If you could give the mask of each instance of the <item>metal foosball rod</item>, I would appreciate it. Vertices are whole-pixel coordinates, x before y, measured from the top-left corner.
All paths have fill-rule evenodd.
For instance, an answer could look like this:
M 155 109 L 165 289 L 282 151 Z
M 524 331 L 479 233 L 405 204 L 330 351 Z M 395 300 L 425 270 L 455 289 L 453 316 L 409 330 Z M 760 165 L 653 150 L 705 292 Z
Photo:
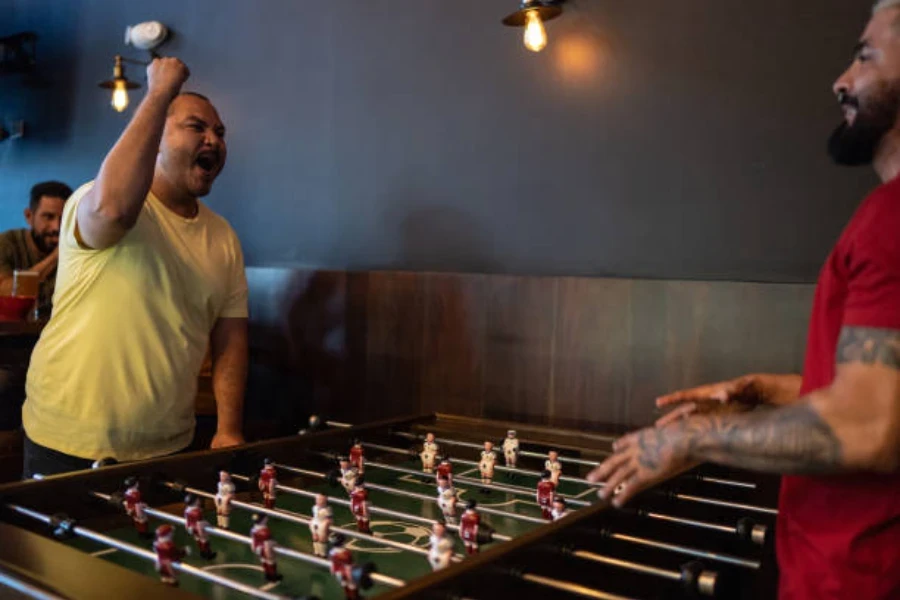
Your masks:
M 427 555 L 429 551 L 405 543 L 378 537 L 356 531 L 335 526 L 331 526 L 330 530 L 350 538 L 354 538 L 377 544 L 423 555 Z M 312 519 L 303 515 L 290 511 L 269 509 L 261 505 L 232 499 L 231 505 L 248 511 L 267 515 L 274 518 L 308 526 Z M 174 482 L 161 482 L 161 485 L 177 491 L 183 491 L 201 497 L 209 499 L 215 499 L 215 495 L 199 489 L 183 486 Z M 232 478 L 237 480 L 246 479 L 242 476 L 233 474 Z M 374 580 L 377 574 L 372 574 Z
M 779 515 L 777 509 L 742 503 L 733 502 L 663 490 L 656 491 L 656 493 L 665 495 L 670 498 L 687 502 L 698 503 L 753 512 L 775 516 Z M 477 484 L 484 487 L 521 495 L 534 495 L 532 490 L 509 484 L 483 484 L 479 481 L 468 478 L 468 482 Z M 368 443 L 363 443 L 363 446 L 383 451 L 410 456 L 410 452 L 401 448 Z M 453 460 L 461 464 L 472 463 L 469 461 Z M 464 481 L 463 478 L 454 476 L 455 480 Z M 597 483 L 597 487 L 605 487 L 604 483 Z
M 556 590 L 563 591 L 576 596 L 598 600 L 636 600 L 632 598 L 610 593 L 580 584 L 548 577 L 532 573 L 524 572 L 517 570 L 510 570 L 506 574 L 530 583 Z
M 331 563 L 326 559 L 305 553 L 280 545 L 276 545 L 273 550 L 277 554 L 309 564 L 320 567 L 331 568 Z M 209 534 L 248 546 L 251 541 L 251 537 L 238 534 L 226 529 L 210 526 L 205 528 Z M 144 512 L 149 516 L 178 525 L 184 525 L 184 518 L 156 509 L 145 507 Z M 112 504 L 117 502 L 113 496 L 90 490 L 89 495 Z M 349 532 L 340 528 L 332 527 L 333 531 L 347 535 L 354 532 Z M 400 580 L 395 581 L 401 584 L 393 587 L 399 587 L 405 584 Z M 190 493 L 200 496 L 198 492 L 194 491 Z M 376 573 L 370 574 L 374 581 Z M 239 505 L 232 501 L 233 506 Z
M 697 558 L 703 558 L 751 569 L 760 569 L 760 562 L 726 554 L 717 553 L 678 544 L 671 544 L 616 532 L 605 528 L 602 533 L 607 537 L 629 543 L 642 545 Z M 414 475 L 424 475 L 412 469 L 368 461 L 366 466 L 391 470 Z M 566 503 L 572 506 L 590 506 L 590 502 L 583 502 L 573 499 L 567 499 Z M 289 465 L 275 464 L 275 467 L 289 471 L 297 470 Z M 314 497 L 316 493 L 297 490 L 307 496 Z M 323 452 L 318 453 L 327 458 L 333 458 L 330 454 Z M 719 526 L 731 533 L 735 528 Z M 428 476 L 437 477 L 432 473 L 423 473 Z M 301 469 L 302 474 L 309 473 Z M 349 505 L 349 501 L 344 501 Z
M 417 493 L 372 483 L 366 481 L 366 487 L 369 489 L 420 500 L 432 503 L 437 503 L 437 498 Z M 546 520 L 538 517 L 533 517 L 485 507 L 478 507 L 479 512 L 516 520 L 538 524 L 546 524 Z M 325 479 L 328 479 L 328 475 L 324 473 L 302 469 L 282 464 L 274 464 L 277 468 L 303 475 Z M 302 490 L 288 486 L 279 485 L 276 487 L 288 493 L 295 493 Z M 241 479 L 243 476 L 232 475 L 233 478 Z
M 757 489 L 756 483 L 706 476 L 697 474 L 681 476 L 703 482 L 746 489 Z M 600 461 L 587 460 L 560 454 L 559 459 L 566 463 L 577 464 L 590 467 L 596 467 L 600 465 Z M 453 445 L 481 450 L 484 446 L 475 443 L 452 439 L 435 437 L 435 441 Z M 496 465 L 494 469 L 539 476 L 539 472 Z M 390 433 L 397 436 L 417 441 L 424 441 L 424 436 L 392 430 Z M 519 455 L 542 459 L 547 459 L 546 454 L 528 451 L 520 450 Z M 574 482 L 592 486 L 596 485 L 581 478 L 561 476 L 560 480 Z M 599 454 L 610 455 L 613 453 L 600 451 Z
M 44 523 L 59 531 L 63 531 L 67 535 L 72 535 L 91 540 L 152 562 L 157 558 L 155 553 L 75 524 L 74 520 L 62 519 L 48 515 L 20 506 L 12 504 L 6 504 L 7 508 L 19 514 Z M 188 564 L 173 561 L 172 567 L 176 570 L 219 585 L 265 600 L 284 600 L 288 597 L 270 592 L 224 577 L 203 570 Z
M 567 556 L 571 556 L 598 564 L 602 564 L 646 575 L 681 583 L 689 593 L 697 593 L 707 596 L 716 595 L 718 576 L 717 572 L 706 570 L 699 562 L 693 562 L 683 565 L 679 571 L 665 569 L 608 556 L 589 551 L 564 547 L 551 549 L 551 551 L 560 552 Z

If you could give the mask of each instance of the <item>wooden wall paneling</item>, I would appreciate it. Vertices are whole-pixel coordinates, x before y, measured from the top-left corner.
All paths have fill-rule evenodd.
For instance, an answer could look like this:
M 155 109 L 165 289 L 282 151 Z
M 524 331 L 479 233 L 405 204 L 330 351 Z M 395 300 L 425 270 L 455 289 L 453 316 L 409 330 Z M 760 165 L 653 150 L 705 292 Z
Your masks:
M 631 299 L 634 285 L 632 281 L 576 278 L 564 278 L 560 280 L 559 302 L 555 316 L 556 322 L 553 389 L 556 418 L 595 423 L 620 423 L 631 395 L 631 364 L 629 351 L 632 341 Z
M 419 412 L 446 412 L 474 416 L 483 415 L 483 380 L 485 360 L 486 286 L 488 276 L 473 274 L 456 274 L 431 273 L 424 275 L 426 300 Z
M 552 363 L 558 280 L 553 278 L 502 276 L 490 276 L 487 281 L 483 417 L 499 419 L 522 420 L 543 424 L 553 417 L 552 386 L 553 371 Z
M 666 373 L 659 393 L 731 378 L 750 372 L 801 372 L 806 334 L 814 287 L 809 285 L 768 284 L 727 282 L 674 282 L 666 282 Z
M 360 411 L 361 420 L 416 413 L 421 403 L 419 396 L 424 339 L 425 307 L 425 281 L 421 273 L 403 272 L 370 272 L 368 276 L 366 316 L 366 359 L 365 376 L 366 386 L 365 405 Z

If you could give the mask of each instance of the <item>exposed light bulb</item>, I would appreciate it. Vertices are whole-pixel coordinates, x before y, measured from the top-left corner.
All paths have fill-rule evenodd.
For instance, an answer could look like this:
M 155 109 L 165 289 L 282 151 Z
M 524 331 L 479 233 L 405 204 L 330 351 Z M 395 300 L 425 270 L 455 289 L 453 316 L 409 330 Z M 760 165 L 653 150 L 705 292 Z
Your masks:
M 530 10 L 526 16 L 527 22 L 525 28 L 523 39 L 525 47 L 534 52 L 539 52 L 547 46 L 547 37 L 545 28 L 537 10 Z
M 111 103 L 114 109 L 118 112 L 123 112 L 127 107 L 129 103 L 129 99 L 125 80 L 116 80 Z

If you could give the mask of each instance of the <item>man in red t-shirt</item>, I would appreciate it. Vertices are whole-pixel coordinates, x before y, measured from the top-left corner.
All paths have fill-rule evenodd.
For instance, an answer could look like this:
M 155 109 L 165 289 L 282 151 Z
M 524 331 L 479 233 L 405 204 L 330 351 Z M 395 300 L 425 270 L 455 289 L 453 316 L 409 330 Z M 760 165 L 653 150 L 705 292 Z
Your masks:
M 883 183 L 864 200 L 827 259 L 819 277 L 811 320 L 803 375 L 752 375 L 659 397 L 656 405 L 673 409 L 653 426 L 630 434 L 614 443 L 615 453 L 589 475 L 589 480 L 607 482 L 600 494 L 619 506 L 641 491 L 706 460 L 786 475 L 782 483 L 777 531 L 777 550 L 780 569 L 779 595 L 782 600 L 856 598 L 870 600 L 900 598 L 900 176 L 900 0 L 878 1 L 850 66 L 833 87 L 846 118 L 828 142 L 829 153 L 839 165 L 873 165 Z M 772 410 L 752 410 L 763 403 Z

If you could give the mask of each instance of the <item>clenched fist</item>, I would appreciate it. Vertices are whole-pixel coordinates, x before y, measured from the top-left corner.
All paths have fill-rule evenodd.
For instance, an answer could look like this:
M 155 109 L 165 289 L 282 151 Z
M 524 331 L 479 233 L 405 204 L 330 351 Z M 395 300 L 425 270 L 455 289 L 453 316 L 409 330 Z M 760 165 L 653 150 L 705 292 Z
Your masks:
M 178 95 L 182 86 L 190 76 L 189 68 L 180 60 L 173 57 L 161 57 L 153 60 L 147 67 L 148 85 L 149 93 L 161 94 L 171 99 Z

